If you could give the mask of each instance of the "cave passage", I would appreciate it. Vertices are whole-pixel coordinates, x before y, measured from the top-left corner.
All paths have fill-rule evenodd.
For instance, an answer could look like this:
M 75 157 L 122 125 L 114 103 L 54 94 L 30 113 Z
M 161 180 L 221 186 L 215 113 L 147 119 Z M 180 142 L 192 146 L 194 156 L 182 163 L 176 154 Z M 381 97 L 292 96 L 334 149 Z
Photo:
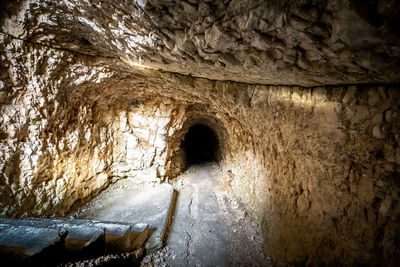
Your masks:
M 183 147 L 185 154 L 186 162 L 187 166 L 204 162 L 214 161 L 217 160 L 217 154 L 219 147 L 219 143 L 217 138 L 213 131 L 208 127 L 202 124 L 196 124 L 191 126 L 188 131 L 185 135 L 183 143 Z

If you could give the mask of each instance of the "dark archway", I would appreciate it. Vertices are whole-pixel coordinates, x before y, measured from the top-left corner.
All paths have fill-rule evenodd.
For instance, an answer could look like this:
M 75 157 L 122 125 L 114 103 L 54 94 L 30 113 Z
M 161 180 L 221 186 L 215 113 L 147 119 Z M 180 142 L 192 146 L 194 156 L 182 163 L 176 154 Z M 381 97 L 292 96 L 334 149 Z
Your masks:
M 212 161 L 217 160 L 217 156 L 219 148 L 219 144 L 218 139 L 215 134 L 210 128 L 203 124 L 196 124 L 191 126 L 188 131 L 185 135 L 183 143 L 183 147 L 187 166 L 204 162 Z

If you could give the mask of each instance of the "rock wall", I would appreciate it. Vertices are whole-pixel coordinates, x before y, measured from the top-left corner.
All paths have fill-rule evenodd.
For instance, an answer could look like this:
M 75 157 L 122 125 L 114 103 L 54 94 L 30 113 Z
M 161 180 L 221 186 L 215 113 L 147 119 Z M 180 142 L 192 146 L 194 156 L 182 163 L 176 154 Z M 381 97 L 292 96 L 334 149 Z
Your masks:
M 166 136 L 172 107 L 142 98 L 137 98 L 133 92 L 129 98 L 121 98 L 123 86 L 115 82 L 115 71 L 89 57 L 81 56 L 68 52 L 29 44 L 0 35 L 1 58 L 0 105 L 0 187 L 0 204 L 1 216 L 23 217 L 27 216 L 62 215 L 69 210 L 94 196 L 111 182 L 121 178 L 136 178 L 137 182 L 157 181 L 164 176 L 164 167 L 166 159 Z
M 216 132 L 221 144 L 221 166 L 225 173 L 224 182 L 230 184 L 237 197 L 250 213 L 258 218 L 263 230 L 266 248 L 277 265 L 300 264 L 394 264 L 399 261 L 400 205 L 400 135 L 400 94 L 397 86 L 345 86 L 305 88 L 294 86 L 268 86 L 216 81 L 156 71 L 124 68 L 112 59 L 51 48 L 0 35 L 1 60 L 0 149 L 0 207 L 2 216 L 62 215 L 72 207 L 89 199 L 115 179 L 128 178 L 138 182 L 163 181 L 174 177 L 185 167 L 179 144 L 185 132 L 193 123 L 202 122 L 208 125 Z
M 236 195 L 249 212 L 259 218 L 264 234 L 266 248 L 276 263 L 284 265 L 291 264 L 378 264 L 397 265 L 399 252 L 400 184 L 398 179 L 400 168 L 399 156 L 400 96 L 398 86 L 348 86 L 304 88 L 300 87 L 251 85 L 229 82 L 220 82 L 163 73 L 152 73 L 147 79 L 149 91 L 154 91 L 166 99 L 173 98 L 186 107 L 182 122 L 198 119 L 202 120 L 218 133 L 219 139 L 223 138 L 221 165 L 226 173 L 225 182 L 230 183 Z M 173 136 L 169 141 L 170 152 L 177 148 Z M 178 128 L 184 132 L 185 125 L 181 123 Z
M 368 83 L 388 83 L 400 81 L 400 35 L 398 30 L 400 6 L 397 0 L 356 0 L 352 1 L 336 0 L 198 0 L 133 0 L 103 1 L 65 0 L 61 1 L 25 0 L 4 1 L 0 16 L 1 31 L 20 39 L 88 54 L 118 58 L 133 67 L 142 67 L 219 80 L 230 80 L 250 83 L 265 84 L 313 86 L 331 84 Z
M 124 177 L 145 182 L 159 182 L 165 175 L 165 167 L 167 151 L 167 144 L 166 140 L 170 123 L 170 117 L 173 110 L 173 106 L 167 106 L 162 103 L 153 102 L 142 104 L 138 108 L 133 107 L 125 111 L 121 111 L 116 117 L 110 117 L 109 123 L 112 124 L 114 145 L 112 161 L 110 168 L 111 176 Z
M 106 71 L 101 75 L 99 74 L 103 67 L 93 65 L 91 70 L 72 55 L 66 52 L 27 45 L 20 41 L 10 39 L 1 34 L 0 38 L 1 52 L 1 85 L 1 147 L 0 151 L 1 165 L 1 216 L 22 216 L 41 215 L 47 212 L 55 212 L 59 207 L 61 215 L 76 199 L 88 196 L 93 190 L 97 190 L 107 184 L 107 177 L 105 167 L 111 143 L 106 143 L 101 146 L 92 145 L 96 138 L 106 139 L 110 132 L 93 124 L 97 114 L 82 100 L 82 93 L 92 85 L 100 83 L 107 75 Z M 94 157 L 88 157 L 89 150 Z M 83 91 L 76 91 L 77 87 Z
M 205 80 L 176 75 L 156 73 L 147 78 L 153 90 L 167 98 L 174 98 L 181 103 L 187 105 L 182 122 L 199 119 L 216 131 L 223 140 L 221 165 L 226 173 L 225 183 L 230 183 L 234 192 L 248 211 L 259 219 L 263 230 L 266 248 L 278 265 L 298 264 L 320 265 L 325 264 L 380 264 L 395 265 L 399 260 L 400 182 L 399 178 L 400 164 L 399 158 L 400 94 L 397 86 L 343 86 L 306 88 L 298 87 L 253 85 Z M 172 152 L 177 147 L 173 138 L 168 141 Z M 156 90 L 161 78 L 162 82 L 161 90 Z M 177 127 L 184 132 L 185 126 Z M 182 136 L 178 130 L 175 135 Z
M 160 78 L 163 80 L 162 87 L 158 92 L 165 97 L 176 97 L 182 104 L 190 102 L 202 107 L 202 111 L 191 113 L 186 110 L 186 117 L 199 116 L 202 120 L 207 113 L 208 118 L 216 118 L 216 124 L 209 123 L 211 119 L 205 119 L 214 130 L 223 134 L 225 144 L 221 164 L 226 174 L 224 183 L 230 183 L 234 192 L 248 211 L 259 219 L 264 235 L 266 248 L 278 265 L 299 264 L 319 265 L 324 264 L 380 264 L 395 265 L 398 261 L 399 249 L 400 184 L 398 179 L 400 167 L 399 156 L 400 94 L 397 86 L 352 86 L 307 88 L 279 86 L 264 86 L 212 81 L 168 74 L 155 74 L 147 79 L 155 91 Z M 170 145 L 175 144 L 171 138 Z
M 253 134 L 253 144 L 246 149 L 250 155 L 244 155 L 242 162 L 232 168 L 233 178 L 232 187 L 242 202 L 261 219 L 266 245 L 275 261 L 282 264 L 310 264 L 314 265 L 327 264 L 379 264 L 383 263 L 395 265 L 399 258 L 399 226 L 400 207 L 398 202 L 400 195 L 399 121 L 400 96 L 397 88 L 347 86 L 342 87 L 305 89 L 283 87 L 255 88 L 246 120 L 253 119 L 250 126 Z

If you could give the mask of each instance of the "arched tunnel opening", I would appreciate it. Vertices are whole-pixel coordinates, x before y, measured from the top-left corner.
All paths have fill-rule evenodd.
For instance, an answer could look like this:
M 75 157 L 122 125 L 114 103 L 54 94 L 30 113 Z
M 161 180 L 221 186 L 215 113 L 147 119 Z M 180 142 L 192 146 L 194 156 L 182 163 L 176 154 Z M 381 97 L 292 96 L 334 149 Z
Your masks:
M 218 158 L 219 146 L 219 142 L 217 137 L 213 130 L 212 130 L 207 126 L 203 124 L 195 124 L 189 128 L 188 132 L 185 134 L 183 142 L 183 148 L 187 167 L 192 165 L 201 163 L 205 162 L 216 161 Z

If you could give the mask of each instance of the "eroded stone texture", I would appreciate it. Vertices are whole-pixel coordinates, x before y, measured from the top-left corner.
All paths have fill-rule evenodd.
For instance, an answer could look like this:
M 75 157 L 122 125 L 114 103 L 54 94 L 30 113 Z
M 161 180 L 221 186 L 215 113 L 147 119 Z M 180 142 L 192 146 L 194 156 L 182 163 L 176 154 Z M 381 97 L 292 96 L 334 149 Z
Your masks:
M 26 216 L 56 213 L 62 215 L 76 202 L 82 201 L 96 194 L 111 182 L 122 177 L 134 178 L 139 176 L 143 181 L 154 180 L 165 175 L 164 167 L 166 159 L 166 137 L 171 110 L 171 106 L 163 105 L 158 106 L 153 102 L 139 102 L 134 93 L 130 98 L 121 98 L 124 92 L 119 91 L 118 84 L 109 78 L 116 73 L 98 62 L 91 62 L 91 58 L 83 57 L 79 58 L 68 52 L 29 45 L 17 40 L 1 35 L 0 45 L 2 50 L 1 76 L 3 87 L 0 92 L 2 96 L 0 109 L 1 133 L 0 167 L 1 171 L 1 216 Z M 117 94 L 121 99 L 114 99 L 112 94 Z
M 56 1 L 21 0 L 6 4 L 1 17 L 1 31 L 21 39 L 84 53 L 118 58 L 129 65 L 162 70 L 212 79 L 264 84 L 315 86 L 331 84 L 366 83 L 387 83 L 400 81 L 400 36 L 398 31 L 400 6 L 396 0 L 365 1 L 321 0 L 316 1 L 304 0 L 266 1 L 262 0 L 206 1 L 173 0 L 97 1 L 71 0 Z
M 48 215 L 65 213 L 74 205 L 93 196 L 115 179 L 128 178 L 137 181 L 164 181 L 177 175 L 184 167 L 184 156 L 179 146 L 185 132 L 193 123 L 203 122 L 214 130 L 221 142 L 221 166 L 226 174 L 225 181 L 231 185 L 237 197 L 250 213 L 257 217 L 263 228 L 266 248 L 277 264 L 395 264 L 399 261 L 400 205 L 400 153 L 399 149 L 400 99 L 398 86 L 343 86 L 306 88 L 295 86 L 272 86 L 216 81 L 132 67 L 140 55 L 144 66 L 231 80 L 235 67 L 241 80 L 280 83 L 279 77 L 287 77 L 284 83 L 308 84 L 381 81 L 397 81 L 397 47 L 391 40 L 397 36 L 388 35 L 371 41 L 374 34 L 357 24 L 363 41 L 351 39 L 337 24 L 334 32 L 344 44 L 340 51 L 344 53 L 337 64 L 331 64 L 339 52 L 327 53 L 327 63 L 319 62 L 303 70 L 293 67 L 293 71 L 269 72 L 267 66 L 262 73 L 263 80 L 259 79 L 257 63 L 247 70 L 240 63 L 230 62 L 224 69 L 213 61 L 196 63 L 183 51 L 190 51 L 190 45 L 183 42 L 181 51 L 175 42 L 171 45 L 179 63 L 158 65 L 145 58 L 154 51 L 152 45 L 135 46 L 139 50 L 129 47 L 126 31 L 135 29 L 134 23 L 140 23 L 141 29 L 154 29 L 159 27 L 142 12 L 175 10 L 157 5 L 154 1 L 97 9 L 91 12 L 99 3 L 68 1 L 57 4 L 53 1 L 31 1 L 25 5 L 16 4 L 21 16 L 2 20 L 4 34 L 0 34 L 0 207 L 2 216 Z M 207 45 L 219 51 L 208 52 L 218 57 L 233 44 L 220 26 L 225 16 L 221 15 L 207 27 Z M 359 54 L 367 48 L 372 57 L 380 46 L 380 56 L 392 56 L 387 62 L 390 67 L 374 72 L 367 66 L 356 67 Z M 343 13 L 331 11 L 332 20 L 322 17 L 321 10 L 333 10 L 334 1 L 328 1 L 328 5 L 295 16 L 305 20 L 315 16 L 329 24 L 339 20 L 335 16 L 353 16 L 355 11 L 342 2 Z M 279 50 L 274 42 L 271 54 L 285 62 L 290 52 L 288 41 L 281 39 L 284 46 Z M 97 26 L 101 31 L 96 35 L 91 24 L 87 22 L 89 13 L 94 24 L 103 17 L 110 25 Z M 247 55 L 252 58 L 268 44 L 268 39 L 257 43 Z M 182 30 L 188 36 L 187 26 L 173 23 L 184 18 L 178 18 L 167 24 Z M 341 69 L 342 64 L 354 64 L 355 72 L 345 73 L 351 69 Z M 391 12 L 383 7 L 380 12 L 388 12 L 386 28 L 390 26 Z M 290 31 L 292 24 L 273 23 Z M 139 14 L 136 19 L 133 15 L 123 20 L 123 13 Z M 212 12 L 222 12 L 226 6 L 222 4 Z M 303 32 L 299 31 L 285 35 L 285 39 Z M 238 14 L 238 19 L 249 15 L 251 11 Z M 162 58 L 166 46 L 157 51 Z M 181 41 L 174 33 L 170 40 Z M 145 30 L 142 35 L 151 38 L 149 31 Z M 333 49 L 330 44 L 321 48 Z M 124 65 L 118 57 L 129 63 Z M 18 40 L 11 35 L 28 41 Z

